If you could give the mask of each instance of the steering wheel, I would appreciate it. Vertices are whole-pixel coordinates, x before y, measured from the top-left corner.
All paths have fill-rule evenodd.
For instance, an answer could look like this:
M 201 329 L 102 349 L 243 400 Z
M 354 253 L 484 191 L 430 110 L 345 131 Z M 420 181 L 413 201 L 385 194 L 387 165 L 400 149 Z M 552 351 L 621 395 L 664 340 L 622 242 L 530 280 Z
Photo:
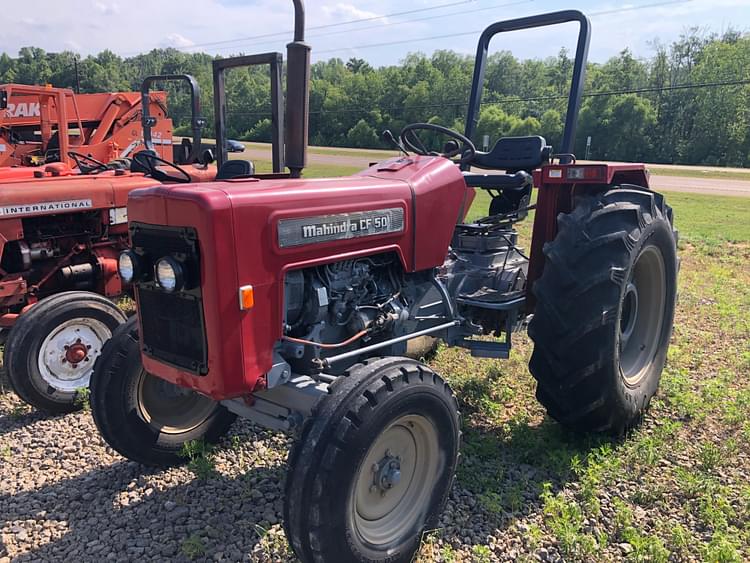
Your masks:
M 71 158 L 72 158 L 81 172 L 81 174 L 95 174 L 107 170 L 108 165 L 90 156 L 81 153 L 70 151 L 66 154 Z
M 147 151 L 142 151 L 137 153 L 133 156 L 133 160 L 138 164 L 148 170 L 148 175 L 161 182 L 184 183 L 191 183 L 193 180 L 187 171 L 175 164 Z M 176 176 L 169 174 L 158 168 L 158 165 L 164 165 L 177 171 L 181 176 Z
M 439 125 L 427 123 L 414 123 L 406 126 L 402 129 L 399 136 L 402 143 L 407 147 L 417 154 L 423 155 L 442 156 L 449 159 L 461 154 L 458 164 L 465 164 L 471 161 L 477 153 L 476 148 L 471 140 L 463 135 L 454 130 Z M 451 151 L 442 153 L 434 151 L 429 151 L 416 133 L 419 130 L 424 130 L 437 132 L 450 138 L 460 143 L 459 147 Z

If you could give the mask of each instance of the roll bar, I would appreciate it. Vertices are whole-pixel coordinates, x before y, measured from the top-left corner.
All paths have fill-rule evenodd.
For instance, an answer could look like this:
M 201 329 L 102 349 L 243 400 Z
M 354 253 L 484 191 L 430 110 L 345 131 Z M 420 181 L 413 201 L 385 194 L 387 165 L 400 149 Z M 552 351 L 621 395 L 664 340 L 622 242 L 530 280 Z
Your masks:
M 265 65 L 270 65 L 271 93 L 272 149 L 273 173 L 282 173 L 285 165 L 284 148 L 284 125 L 282 87 L 282 77 L 283 57 L 281 53 L 268 53 L 235 57 L 223 59 L 216 59 L 212 62 L 214 93 L 214 108 L 216 139 L 216 155 L 217 165 L 219 170 L 228 159 L 227 140 L 227 109 L 225 83 L 225 71 L 232 68 Z
M 142 126 L 145 146 L 147 150 L 155 150 L 151 129 L 156 123 L 156 118 L 149 115 L 149 95 L 151 87 L 157 81 L 176 81 L 185 82 L 189 85 L 191 100 L 191 114 L 192 144 L 191 153 L 188 158 L 189 163 L 200 162 L 202 135 L 202 130 L 206 124 L 206 120 L 200 114 L 200 88 L 197 81 L 193 76 L 186 74 L 168 74 L 164 75 L 153 75 L 145 78 L 141 86 Z
M 466 122 L 465 135 L 471 139 L 476 131 L 478 123 L 488 50 L 490 40 L 498 33 L 556 25 L 569 22 L 579 22 L 579 31 L 564 131 L 562 145 L 556 152 L 561 153 L 563 162 L 570 159 L 567 155 L 573 152 L 578 115 L 581 103 L 583 92 L 591 29 L 590 20 L 579 10 L 566 10 L 498 22 L 487 27 L 480 37 L 477 50 Z
M 296 178 L 300 176 L 307 163 L 307 153 L 309 118 L 310 46 L 304 42 L 305 28 L 305 12 L 303 0 L 293 0 L 295 13 L 294 40 L 287 45 L 287 85 L 285 106 L 282 97 L 281 77 L 283 64 L 283 55 L 275 52 L 213 60 L 213 69 L 215 121 L 217 144 L 216 156 L 219 169 L 228 157 L 226 145 L 227 135 L 226 117 L 227 113 L 224 71 L 230 68 L 270 64 L 271 86 L 272 150 L 273 173 L 282 173 L 285 166 L 289 168 L 291 177 Z

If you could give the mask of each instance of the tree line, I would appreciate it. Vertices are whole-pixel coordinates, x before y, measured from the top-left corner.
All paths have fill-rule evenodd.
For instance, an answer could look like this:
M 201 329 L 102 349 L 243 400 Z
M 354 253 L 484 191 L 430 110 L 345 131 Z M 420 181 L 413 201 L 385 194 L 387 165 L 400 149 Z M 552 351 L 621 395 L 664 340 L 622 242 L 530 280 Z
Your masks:
M 580 159 L 587 154 L 586 139 L 591 137 L 588 155 L 595 159 L 731 166 L 750 166 L 750 34 L 729 31 L 718 36 L 691 29 L 670 45 L 654 44 L 651 59 L 637 59 L 627 49 L 604 63 L 588 63 L 584 103 L 579 118 L 576 152 Z M 310 142 L 315 145 L 383 148 L 380 132 L 387 127 L 396 132 L 405 124 L 418 121 L 443 124 L 463 132 L 474 59 L 450 50 L 438 50 L 430 56 L 411 52 L 399 64 L 374 68 L 364 60 L 334 58 L 313 64 L 311 84 Z M 475 140 L 479 145 L 487 134 L 493 143 L 500 136 L 542 134 L 553 147 L 560 145 L 573 63 L 571 55 L 564 49 L 556 56 L 541 60 L 520 60 L 507 51 L 494 52 L 488 60 L 482 110 Z M 136 90 L 144 77 L 151 74 L 184 73 L 195 75 L 202 89 L 203 114 L 209 121 L 209 137 L 213 124 L 211 54 L 185 53 L 175 49 L 160 49 L 126 59 L 108 51 L 84 58 L 78 63 L 81 92 Z M 229 137 L 245 140 L 266 141 L 270 139 L 270 82 L 267 68 L 233 69 L 227 79 Z M 72 52 L 50 53 L 35 47 L 23 47 L 16 57 L 0 54 L 0 83 L 52 84 L 63 88 L 76 86 Z M 183 86 L 168 84 L 170 112 L 181 135 L 189 132 L 189 98 Z

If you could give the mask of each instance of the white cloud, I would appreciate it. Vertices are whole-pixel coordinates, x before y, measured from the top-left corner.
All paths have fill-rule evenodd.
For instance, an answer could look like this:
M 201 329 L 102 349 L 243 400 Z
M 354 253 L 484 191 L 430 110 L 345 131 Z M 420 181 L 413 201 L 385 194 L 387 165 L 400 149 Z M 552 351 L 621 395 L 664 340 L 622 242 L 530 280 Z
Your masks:
M 377 18 L 380 14 L 360 9 L 351 4 L 343 3 L 338 3 L 333 6 L 323 6 L 323 12 L 336 19 L 358 19 Z M 386 22 L 388 18 L 379 18 Z
M 95 9 L 105 16 L 112 15 L 116 15 L 120 13 L 120 7 L 116 2 L 104 0 L 95 0 L 93 3 Z
M 161 45 L 165 47 L 186 48 L 195 45 L 195 42 L 190 39 L 179 33 L 171 33 L 166 36 L 164 40 L 162 40 Z

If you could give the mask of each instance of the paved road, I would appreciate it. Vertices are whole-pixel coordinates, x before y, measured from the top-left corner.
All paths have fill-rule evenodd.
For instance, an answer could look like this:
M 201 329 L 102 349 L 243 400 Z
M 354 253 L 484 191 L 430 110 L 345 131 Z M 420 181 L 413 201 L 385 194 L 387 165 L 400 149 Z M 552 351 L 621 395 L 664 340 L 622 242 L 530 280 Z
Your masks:
M 748 180 L 697 178 L 687 177 L 665 176 L 651 175 L 651 187 L 656 190 L 719 195 L 750 197 L 750 173 Z M 324 164 L 338 166 L 366 167 L 374 159 L 353 154 L 349 155 L 334 155 L 310 153 L 308 157 L 310 163 Z M 250 147 L 243 154 L 243 158 L 256 159 L 270 159 L 270 151 Z
M 731 179 L 715 179 L 697 178 L 651 175 L 651 186 L 654 190 L 661 191 L 672 191 L 692 193 L 750 197 L 750 181 L 737 180 Z

